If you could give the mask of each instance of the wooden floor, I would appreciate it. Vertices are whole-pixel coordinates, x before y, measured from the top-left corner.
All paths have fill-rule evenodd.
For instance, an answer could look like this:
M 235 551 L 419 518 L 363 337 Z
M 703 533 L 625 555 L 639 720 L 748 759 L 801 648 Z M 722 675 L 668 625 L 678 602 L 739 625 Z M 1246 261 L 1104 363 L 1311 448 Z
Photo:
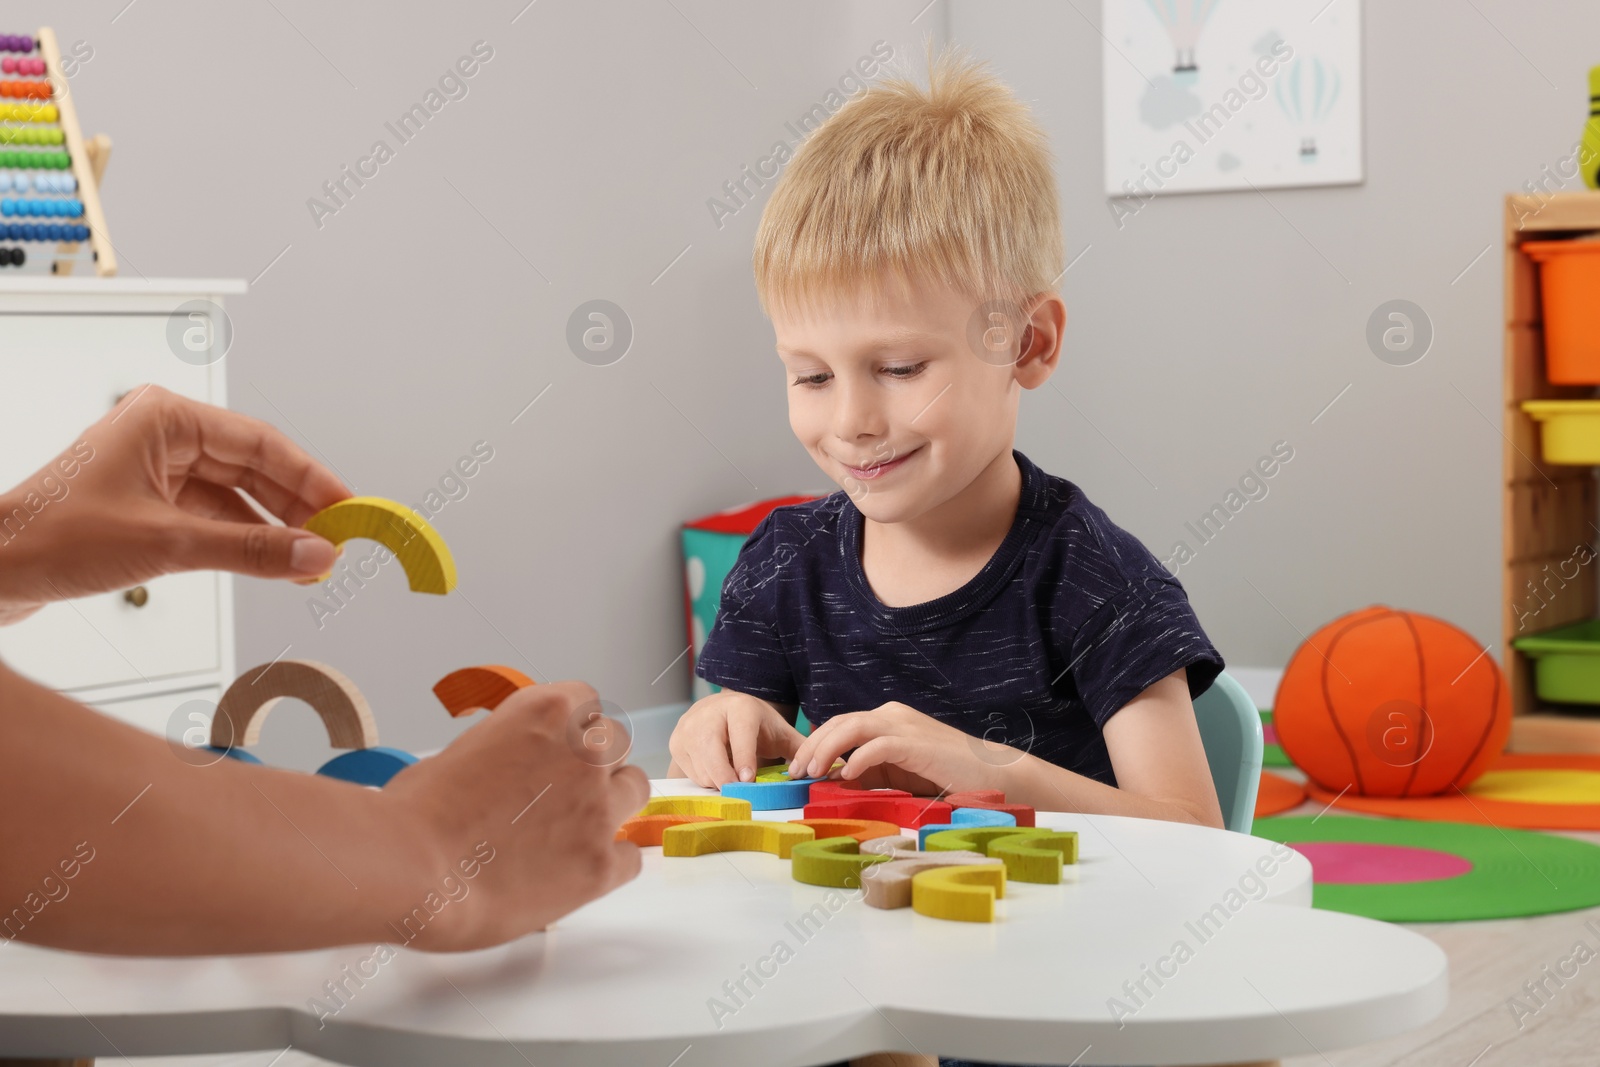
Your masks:
M 1596 1067 L 1600 1059 L 1600 907 L 1581 911 L 1526 919 L 1407 925 L 1438 943 L 1448 953 L 1451 969 L 1451 997 L 1445 1013 L 1428 1027 L 1387 1041 L 1346 1050 L 1314 1050 L 1283 1060 L 1284 1067 Z M 326 1062 L 293 1050 L 262 1053 L 101 1061 L 106 1064 L 126 1062 L 144 1067 L 319 1067 Z M 1544 979 L 1544 969 L 1571 955 L 1580 941 L 1598 954 L 1560 989 L 1549 979 L 1543 1007 L 1523 989 L 1524 983 Z M 1517 1018 L 1508 1004 L 1514 996 L 1538 1013 Z M 1600 845 L 1600 833 L 1572 833 L 1565 835 Z M 1319 814 L 1322 805 L 1308 804 L 1285 814 Z M 1278 770 L 1289 777 L 1298 777 L 1298 771 Z
M 1526 919 L 1405 925 L 1437 942 L 1448 954 L 1451 969 L 1450 1002 L 1442 1016 L 1432 1024 L 1413 1033 L 1358 1048 L 1322 1053 L 1316 1050 L 1284 1060 L 1284 1067 L 1595 1067 L 1600 1058 L 1600 907 Z M 1571 956 L 1580 941 L 1597 954 L 1560 988 L 1543 974 L 1546 966 L 1554 973 L 1558 962 Z M 1542 981 L 1551 992 L 1543 995 L 1543 1006 L 1523 989 L 1524 983 Z M 1570 833 L 1562 835 L 1600 845 L 1600 833 Z M 1308 804 L 1284 814 L 1318 814 L 1321 804 Z M 1512 997 L 1538 1013 L 1512 1012 Z M 1288 777 L 1298 777 L 1298 772 L 1274 769 Z

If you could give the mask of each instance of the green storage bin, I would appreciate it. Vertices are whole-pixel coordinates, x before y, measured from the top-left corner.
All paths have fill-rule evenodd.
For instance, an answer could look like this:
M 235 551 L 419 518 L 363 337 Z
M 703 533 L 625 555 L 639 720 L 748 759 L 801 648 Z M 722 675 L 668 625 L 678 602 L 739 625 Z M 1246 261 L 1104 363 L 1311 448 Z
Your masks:
M 1536 692 L 1540 699 L 1558 703 L 1600 705 L 1600 619 L 1594 619 L 1513 640 L 1512 646 L 1534 660 Z

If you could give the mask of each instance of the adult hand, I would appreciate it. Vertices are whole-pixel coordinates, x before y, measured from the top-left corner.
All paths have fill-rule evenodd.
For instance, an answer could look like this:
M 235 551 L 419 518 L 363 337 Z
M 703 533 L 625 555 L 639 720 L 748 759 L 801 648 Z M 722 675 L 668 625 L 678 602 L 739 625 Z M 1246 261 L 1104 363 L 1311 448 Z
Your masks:
M 668 742 L 674 769 L 703 787 L 718 787 L 730 781 L 753 782 L 760 758 L 788 758 L 798 750 L 805 738 L 771 702 L 726 689 L 696 702 L 679 720 Z
M 339 479 L 272 426 L 255 419 L 178 396 L 156 385 L 135 388 L 73 445 L 0 500 L 0 550 L 6 557 L 0 572 L 0 622 L 15 621 L 51 601 L 130 587 L 165 573 L 213 567 L 259 577 L 309 579 L 329 572 L 338 554 L 322 537 L 294 528 L 321 509 L 352 495 Z M 249 506 L 241 490 L 287 525 L 274 525 Z
M 399 826 L 433 844 L 430 868 L 437 873 L 420 887 L 441 898 L 453 896 L 442 884 L 446 876 L 467 890 L 432 921 L 428 909 L 393 915 L 391 926 L 426 950 L 457 951 L 489 946 L 534 931 L 637 876 L 642 865 L 637 845 L 613 839 L 620 824 L 643 807 L 649 796 L 649 783 L 642 769 L 625 763 L 630 739 L 619 723 L 600 717 L 597 693 L 582 683 L 566 682 L 521 688 L 439 754 L 407 768 L 390 781 L 380 795 L 393 806 Z M 415 913 L 424 925 L 403 923 Z M 467 880 L 465 862 L 476 872 Z

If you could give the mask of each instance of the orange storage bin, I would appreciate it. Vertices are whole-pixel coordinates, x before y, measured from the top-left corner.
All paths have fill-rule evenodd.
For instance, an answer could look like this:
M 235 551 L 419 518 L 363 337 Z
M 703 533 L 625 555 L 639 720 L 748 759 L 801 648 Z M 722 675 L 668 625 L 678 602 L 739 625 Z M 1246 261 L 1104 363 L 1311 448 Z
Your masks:
M 1551 384 L 1600 385 L 1600 240 L 1579 239 L 1523 243 L 1520 248 L 1540 265 L 1547 379 Z

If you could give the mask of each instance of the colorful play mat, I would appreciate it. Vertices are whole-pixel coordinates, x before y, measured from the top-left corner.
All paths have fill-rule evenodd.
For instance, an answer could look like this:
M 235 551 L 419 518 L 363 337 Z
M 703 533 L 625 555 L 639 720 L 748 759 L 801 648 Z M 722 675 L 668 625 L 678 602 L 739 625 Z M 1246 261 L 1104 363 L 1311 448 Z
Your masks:
M 1486 772 L 1464 789 L 1433 797 L 1391 798 L 1355 796 L 1347 792 L 1340 797 L 1313 784 L 1307 786 L 1312 799 L 1347 810 L 1417 820 L 1466 822 L 1533 829 L 1600 830 L 1600 756 L 1560 754 L 1505 754 L 1496 759 Z
M 1272 711 L 1268 709 L 1259 709 L 1262 722 L 1264 746 L 1263 755 L 1263 765 L 1270 767 L 1290 767 L 1294 765 L 1279 743 L 1273 721 Z
M 1419 822 L 1327 815 L 1256 819 L 1254 835 L 1288 844 L 1309 858 L 1313 868 L 1313 906 L 1388 921 L 1449 921 L 1517 917 L 1575 910 L 1600 904 L 1600 847 L 1565 837 L 1465 823 Z
M 1273 815 L 1295 808 L 1307 799 L 1307 790 L 1302 784 L 1271 772 L 1262 772 L 1254 813 L 1256 818 Z

